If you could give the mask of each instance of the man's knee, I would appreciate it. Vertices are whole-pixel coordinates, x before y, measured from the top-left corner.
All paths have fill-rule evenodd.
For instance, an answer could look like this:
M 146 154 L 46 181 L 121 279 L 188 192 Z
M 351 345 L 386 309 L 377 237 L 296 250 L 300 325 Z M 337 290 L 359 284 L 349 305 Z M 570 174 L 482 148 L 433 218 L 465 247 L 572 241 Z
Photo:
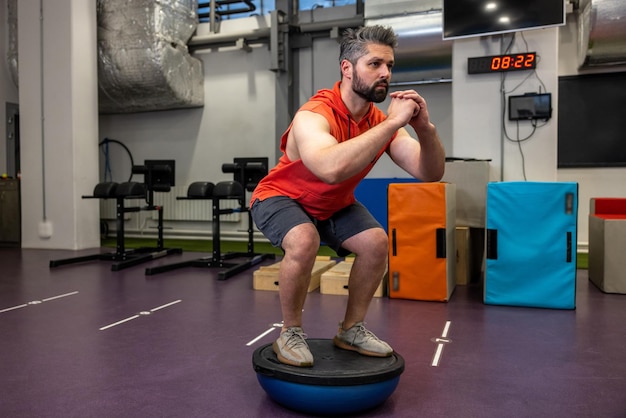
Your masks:
M 318 253 L 320 245 L 320 236 L 313 224 L 300 224 L 291 229 L 286 235 L 283 240 L 283 249 L 291 254 L 306 257 L 314 256 Z
M 371 242 L 372 252 L 375 254 L 376 258 L 386 258 L 388 255 L 388 237 L 384 230 L 378 228 L 374 228 L 372 233 Z
M 384 260 L 388 255 L 388 237 L 385 231 L 380 228 L 371 228 L 359 234 L 356 244 L 355 252 L 357 256 L 363 256 L 368 258 L 371 260 Z

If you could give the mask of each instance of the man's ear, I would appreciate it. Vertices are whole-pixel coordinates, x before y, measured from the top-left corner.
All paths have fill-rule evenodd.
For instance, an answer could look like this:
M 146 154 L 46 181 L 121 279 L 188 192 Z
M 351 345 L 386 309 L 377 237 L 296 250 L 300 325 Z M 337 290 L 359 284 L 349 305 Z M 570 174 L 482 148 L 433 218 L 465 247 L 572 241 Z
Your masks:
M 349 79 L 352 79 L 353 66 L 351 62 L 345 59 L 341 61 L 340 66 L 342 77 Z

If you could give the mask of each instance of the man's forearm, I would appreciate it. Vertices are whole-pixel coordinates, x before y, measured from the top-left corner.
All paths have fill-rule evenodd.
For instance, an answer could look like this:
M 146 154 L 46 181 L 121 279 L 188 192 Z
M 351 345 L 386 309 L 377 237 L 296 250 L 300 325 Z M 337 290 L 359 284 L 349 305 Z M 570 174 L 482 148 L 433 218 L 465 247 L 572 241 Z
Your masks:
M 417 133 L 421 148 L 420 157 L 420 163 L 422 178 L 425 181 L 439 181 L 443 176 L 445 169 L 445 150 L 440 140 L 436 127 L 431 123 L 428 129 L 423 129 L 418 133 Z

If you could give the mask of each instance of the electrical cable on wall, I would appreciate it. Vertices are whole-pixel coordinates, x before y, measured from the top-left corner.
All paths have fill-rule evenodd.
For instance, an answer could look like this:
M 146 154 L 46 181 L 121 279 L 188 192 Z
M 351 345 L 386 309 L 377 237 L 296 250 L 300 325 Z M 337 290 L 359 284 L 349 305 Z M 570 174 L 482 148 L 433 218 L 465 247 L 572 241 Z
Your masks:
M 521 144 L 534 136 L 536 129 L 546 125 L 546 122 L 538 126 L 536 119 L 530 119 L 532 130 L 529 135 L 524 138 L 520 138 L 519 125 L 519 120 L 516 121 L 516 130 L 517 134 L 515 138 L 510 137 L 506 129 L 506 122 L 507 104 L 506 97 L 515 91 L 528 81 L 530 77 L 534 75 L 540 83 L 539 92 L 547 90 L 544 83 L 538 75 L 535 67 L 535 69 L 513 88 L 507 92 L 505 86 L 507 73 L 502 73 L 500 90 L 501 94 L 501 107 L 502 111 L 501 115 L 502 133 L 503 138 L 509 141 L 517 144 L 520 153 L 522 165 L 522 172 L 524 181 L 527 181 L 525 162 L 525 158 Z M 503 53 L 506 54 L 510 52 L 515 42 L 516 37 L 516 33 L 513 33 L 508 45 Z M 529 50 L 528 44 L 524 36 L 523 32 L 520 33 L 525 46 L 525 51 L 528 52 Z M 504 147 L 501 147 L 501 161 L 504 162 Z M 503 169 L 504 165 L 502 162 L 501 167 L 501 179 L 504 179 Z M 504 34 L 501 37 L 501 45 L 504 41 Z M 537 60 L 540 60 L 540 56 L 537 54 Z M 508 109 L 509 113 L 512 110 Z

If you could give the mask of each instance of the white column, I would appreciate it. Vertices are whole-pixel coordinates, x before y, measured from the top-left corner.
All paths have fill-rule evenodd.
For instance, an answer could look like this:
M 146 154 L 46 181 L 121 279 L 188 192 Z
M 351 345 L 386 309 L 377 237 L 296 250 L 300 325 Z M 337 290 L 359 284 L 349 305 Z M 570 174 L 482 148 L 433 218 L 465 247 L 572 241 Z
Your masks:
M 92 0 L 20 0 L 18 5 L 20 134 L 21 142 L 22 210 L 22 248 L 81 249 L 99 247 L 99 208 L 97 200 L 80 198 L 91 193 L 98 180 L 98 134 L 96 2 Z

